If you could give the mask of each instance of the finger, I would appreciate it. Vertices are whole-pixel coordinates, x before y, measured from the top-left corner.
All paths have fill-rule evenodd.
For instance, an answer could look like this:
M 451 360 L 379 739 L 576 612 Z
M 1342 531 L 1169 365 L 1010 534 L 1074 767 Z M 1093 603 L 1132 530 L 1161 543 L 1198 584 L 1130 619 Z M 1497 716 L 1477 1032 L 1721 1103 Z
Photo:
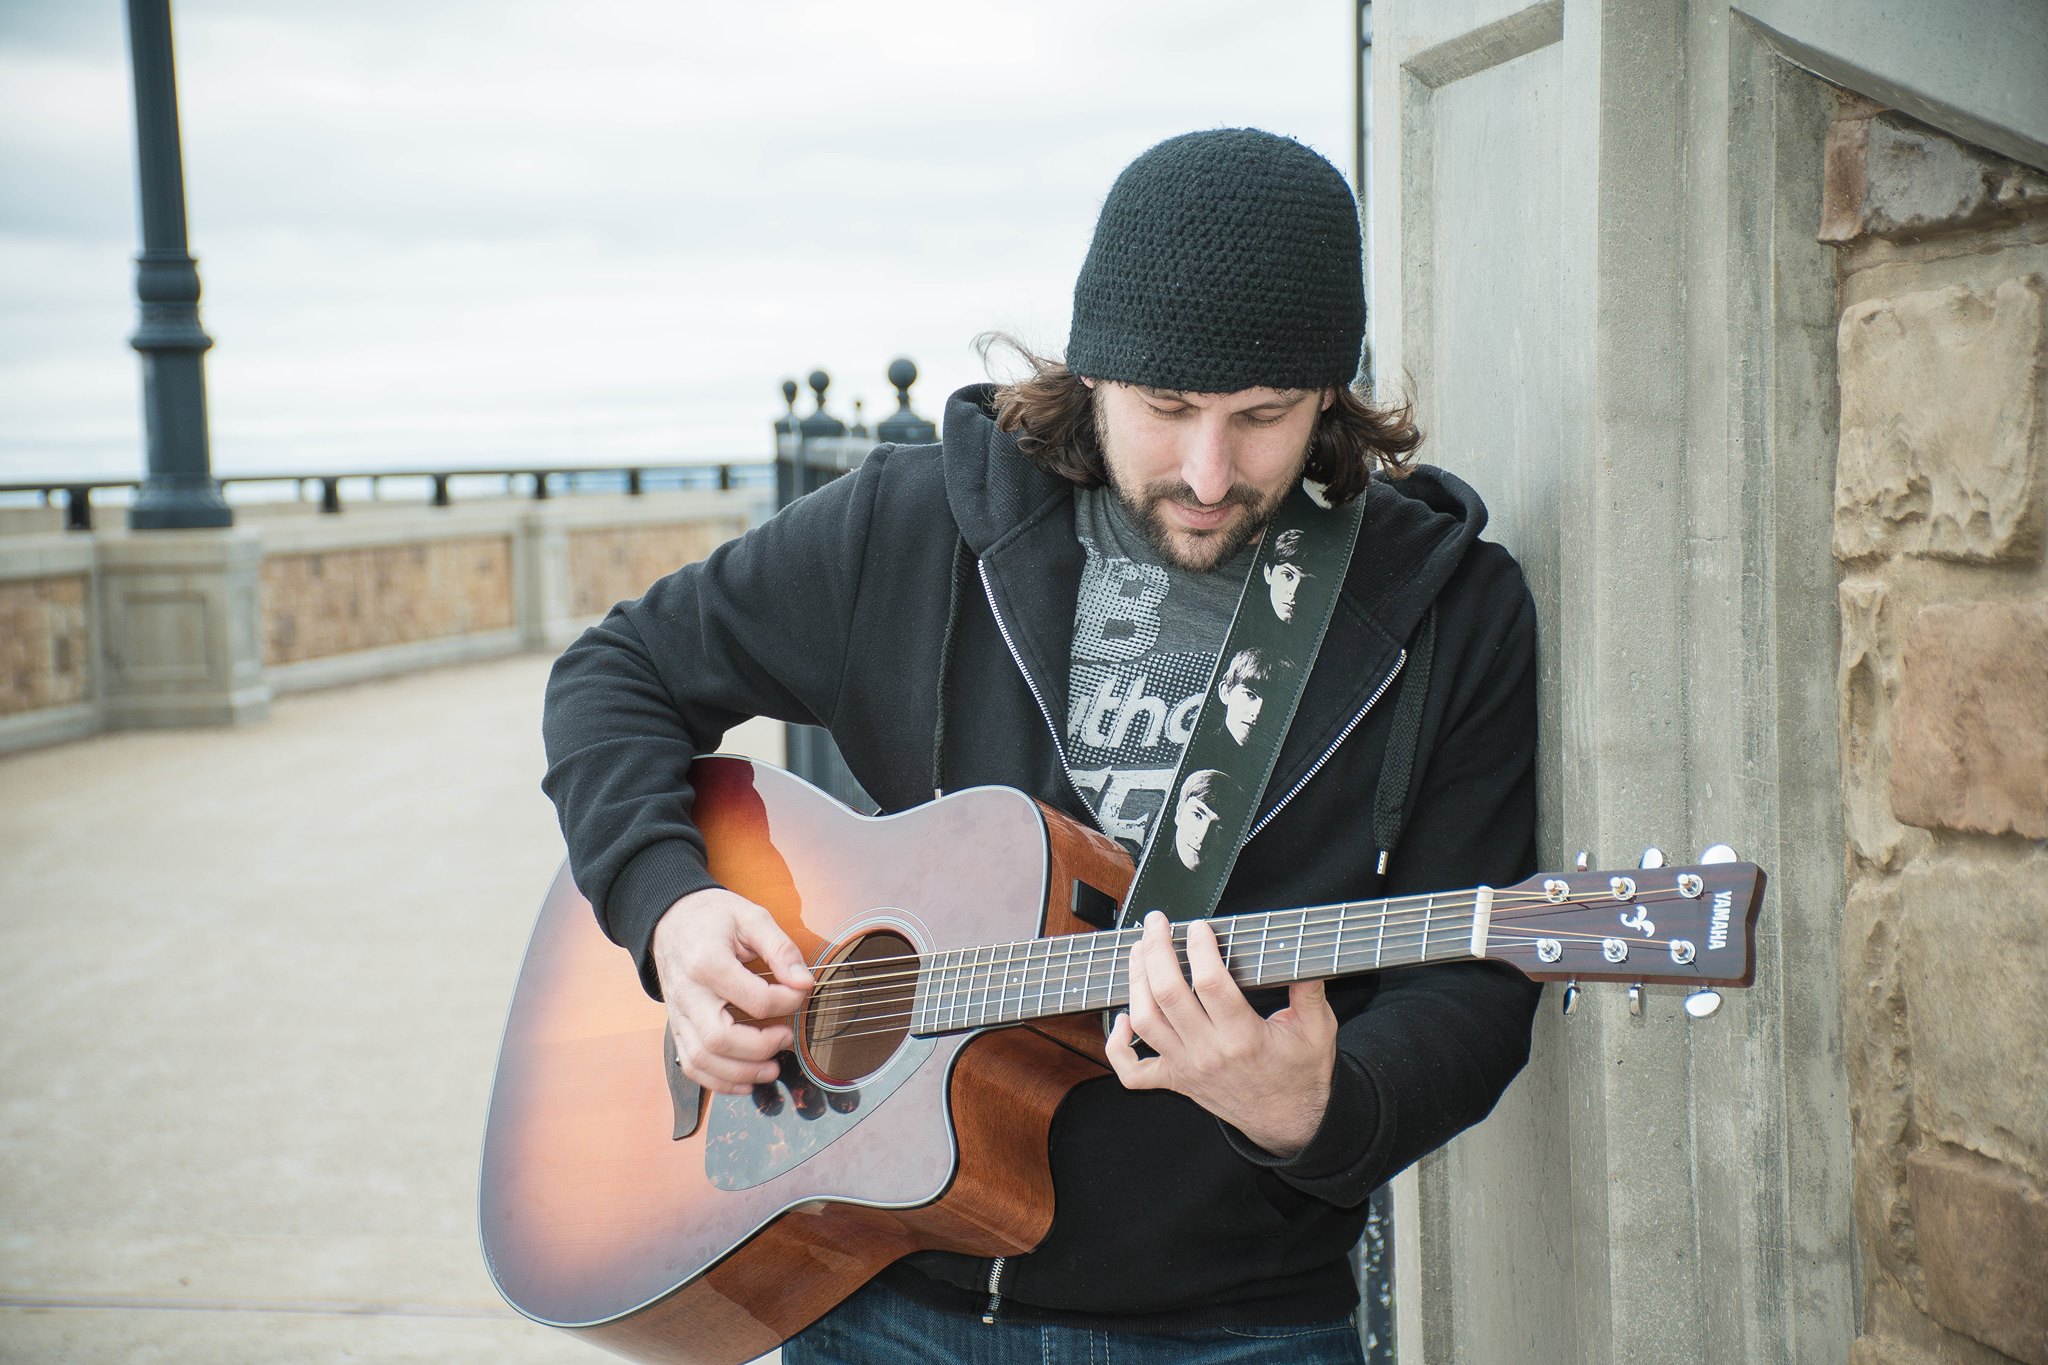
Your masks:
M 1154 952 L 1143 937 L 1132 948 L 1128 972 L 1130 986 L 1127 1016 L 1132 1025 L 1134 1038 L 1141 1038 L 1156 1052 L 1176 1051 L 1179 1047 L 1178 1034 L 1160 1008 L 1153 988 L 1149 965 Z
M 753 1086 L 773 1081 L 781 1070 L 776 1063 L 723 1056 L 708 1048 L 689 1021 L 685 1020 L 675 1026 L 678 1065 L 693 1081 L 715 1091 L 732 1094 L 747 1093 Z
M 793 1029 L 785 1025 L 755 1025 L 736 1021 L 722 1012 L 722 1021 L 699 1031 L 699 1043 L 708 1053 L 744 1062 L 767 1062 L 793 1045 L 794 1037 Z
M 1202 1007 L 1212 1022 L 1221 1028 L 1241 1027 L 1257 1021 L 1258 1016 L 1231 975 L 1223 958 L 1217 934 L 1208 921 L 1198 921 L 1190 926 L 1187 938 L 1187 952 L 1191 985 Z
M 1177 1036 L 1184 1037 L 1209 1025 L 1208 1016 L 1182 972 L 1171 934 L 1170 924 L 1164 915 L 1155 912 L 1147 917 L 1141 947 L 1145 953 L 1144 966 L 1153 1001 L 1164 1020 Z M 1160 1045 L 1147 1027 L 1145 1035 L 1157 1049 Z
M 735 915 L 739 940 L 761 960 L 784 986 L 806 993 L 814 986 L 814 979 L 796 945 L 765 908 L 751 902 L 742 902 Z
M 794 1044 L 794 1026 L 783 1018 L 736 1020 L 734 1009 L 707 992 L 687 993 L 680 1001 L 672 1003 L 672 1013 L 680 1017 L 677 1029 L 679 1044 L 686 1036 L 699 1051 L 751 1061 L 764 1061 Z
M 727 951 L 708 955 L 698 963 L 691 977 L 706 991 L 751 1017 L 763 1020 L 794 1013 L 807 997 L 807 991 L 769 982 L 751 971 Z
M 1136 1033 L 1129 1013 L 1119 1013 L 1105 1044 L 1105 1053 L 1120 1082 L 1128 1089 L 1143 1089 L 1158 1088 L 1161 1083 L 1156 1077 L 1156 1066 L 1139 1057 L 1135 1049 Z
M 1335 1015 L 1328 1002 L 1325 983 L 1319 980 L 1292 983 L 1289 988 L 1289 1004 L 1285 1013 L 1291 1015 L 1312 1034 L 1327 1032 L 1334 1033 L 1336 1028 Z

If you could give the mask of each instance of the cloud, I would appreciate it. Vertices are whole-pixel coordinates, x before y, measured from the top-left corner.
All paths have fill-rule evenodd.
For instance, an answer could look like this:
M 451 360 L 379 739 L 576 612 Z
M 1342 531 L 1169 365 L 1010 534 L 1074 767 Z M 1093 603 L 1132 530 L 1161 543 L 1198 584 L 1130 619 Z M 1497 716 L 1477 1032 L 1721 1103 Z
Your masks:
M 822 363 L 837 374 L 834 408 L 865 395 L 871 420 L 894 406 L 880 372 L 894 354 L 911 353 L 925 370 L 917 405 L 935 418 L 946 389 L 981 375 L 967 343 L 981 329 L 1006 326 L 1053 350 L 1063 343 L 1068 295 L 1100 199 L 1120 166 L 1154 140 L 1194 127 L 1252 123 L 1303 137 L 1345 165 L 1350 128 L 1350 16 L 1339 6 L 1279 3 L 1253 19 L 1221 0 L 1094 7 L 1070 0 L 1023 5 L 761 3 L 753 7 L 601 0 L 582 5 L 363 0 L 344 6 L 279 6 L 254 0 L 180 0 L 177 39 L 192 245 L 201 262 L 215 461 L 223 470 L 314 458 L 376 463 L 435 461 L 765 454 L 780 380 Z M 116 472 L 139 467 L 129 263 L 136 241 L 126 41 L 116 6 L 0 6 L 0 477 L 46 473 L 53 458 Z

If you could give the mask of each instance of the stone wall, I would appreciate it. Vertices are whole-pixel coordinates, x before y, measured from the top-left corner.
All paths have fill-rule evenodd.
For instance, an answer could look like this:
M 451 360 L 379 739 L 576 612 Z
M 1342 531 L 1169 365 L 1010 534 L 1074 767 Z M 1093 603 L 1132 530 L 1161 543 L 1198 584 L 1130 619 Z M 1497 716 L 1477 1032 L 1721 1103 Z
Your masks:
M 2048 563 L 2048 175 L 1935 133 L 1896 113 L 1847 98 L 1831 130 L 1822 240 L 1839 247 L 1841 413 L 1833 548 L 1841 568 L 1841 734 L 1847 887 L 1842 957 L 1864 1314 L 1854 1365 L 2048 1363 Z
M 492 536 L 266 556 L 260 573 L 264 663 L 285 664 L 338 654 L 514 627 L 515 617 L 512 537 Z
M 637 596 L 658 577 L 705 554 L 768 513 L 761 491 L 702 491 L 472 501 L 446 508 L 384 504 L 331 515 L 258 513 L 225 530 L 134 533 L 108 526 L 93 532 L 33 531 L 0 535 L 0 753 L 79 737 L 109 727 L 235 723 L 261 717 L 273 696 L 528 649 L 557 650 L 619 600 Z
M 89 609 L 91 580 L 82 574 L 0 582 L 0 716 L 22 714 L 40 709 L 74 705 L 88 700 L 93 692 Z
M 704 558 L 715 546 L 745 529 L 740 521 L 707 523 L 600 527 L 570 531 L 568 538 L 568 571 L 572 609 L 578 616 L 599 618 L 615 603 L 642 595 L 653 582 L 682 565 Z

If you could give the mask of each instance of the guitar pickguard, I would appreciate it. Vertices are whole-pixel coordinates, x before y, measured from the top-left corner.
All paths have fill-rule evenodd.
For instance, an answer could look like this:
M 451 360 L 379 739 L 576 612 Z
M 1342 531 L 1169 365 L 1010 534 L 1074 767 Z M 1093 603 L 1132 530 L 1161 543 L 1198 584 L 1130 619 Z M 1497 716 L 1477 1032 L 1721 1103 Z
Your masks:
M 856 1087 L 830 1088 L 808 1074 L 793 1051 L 780 1054 L 782 1073 L 776 1082 L 757 1085 L 749 1096 L 713 1095 L 710 1107 L 705 1150 L 706 1171 L 714 1187 L 731 1192 L 759 1186 L 794 1168 L 831 1145 L 872 1112 L 920 1066 L 933 1050 L 933 1040 L 907 1037 L 888 1063 Z

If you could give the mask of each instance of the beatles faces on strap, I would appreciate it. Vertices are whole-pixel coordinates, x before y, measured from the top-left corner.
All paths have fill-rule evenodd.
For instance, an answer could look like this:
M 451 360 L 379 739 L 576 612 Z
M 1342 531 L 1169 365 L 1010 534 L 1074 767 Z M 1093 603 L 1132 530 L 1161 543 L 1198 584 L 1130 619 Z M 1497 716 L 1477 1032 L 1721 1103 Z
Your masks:
M 1263 567 L 1261 571 L 1268 588 L 1269 602 L 1277 618 L 1284 623 L 1291 622 L 1294 616 L 1296 594 L 1301 582 L 1307 575 L 1296 561 L 1301 553 L 1301 531 L 1295 527 L 1280 532 L 1275 541 L 1274 562 Z

